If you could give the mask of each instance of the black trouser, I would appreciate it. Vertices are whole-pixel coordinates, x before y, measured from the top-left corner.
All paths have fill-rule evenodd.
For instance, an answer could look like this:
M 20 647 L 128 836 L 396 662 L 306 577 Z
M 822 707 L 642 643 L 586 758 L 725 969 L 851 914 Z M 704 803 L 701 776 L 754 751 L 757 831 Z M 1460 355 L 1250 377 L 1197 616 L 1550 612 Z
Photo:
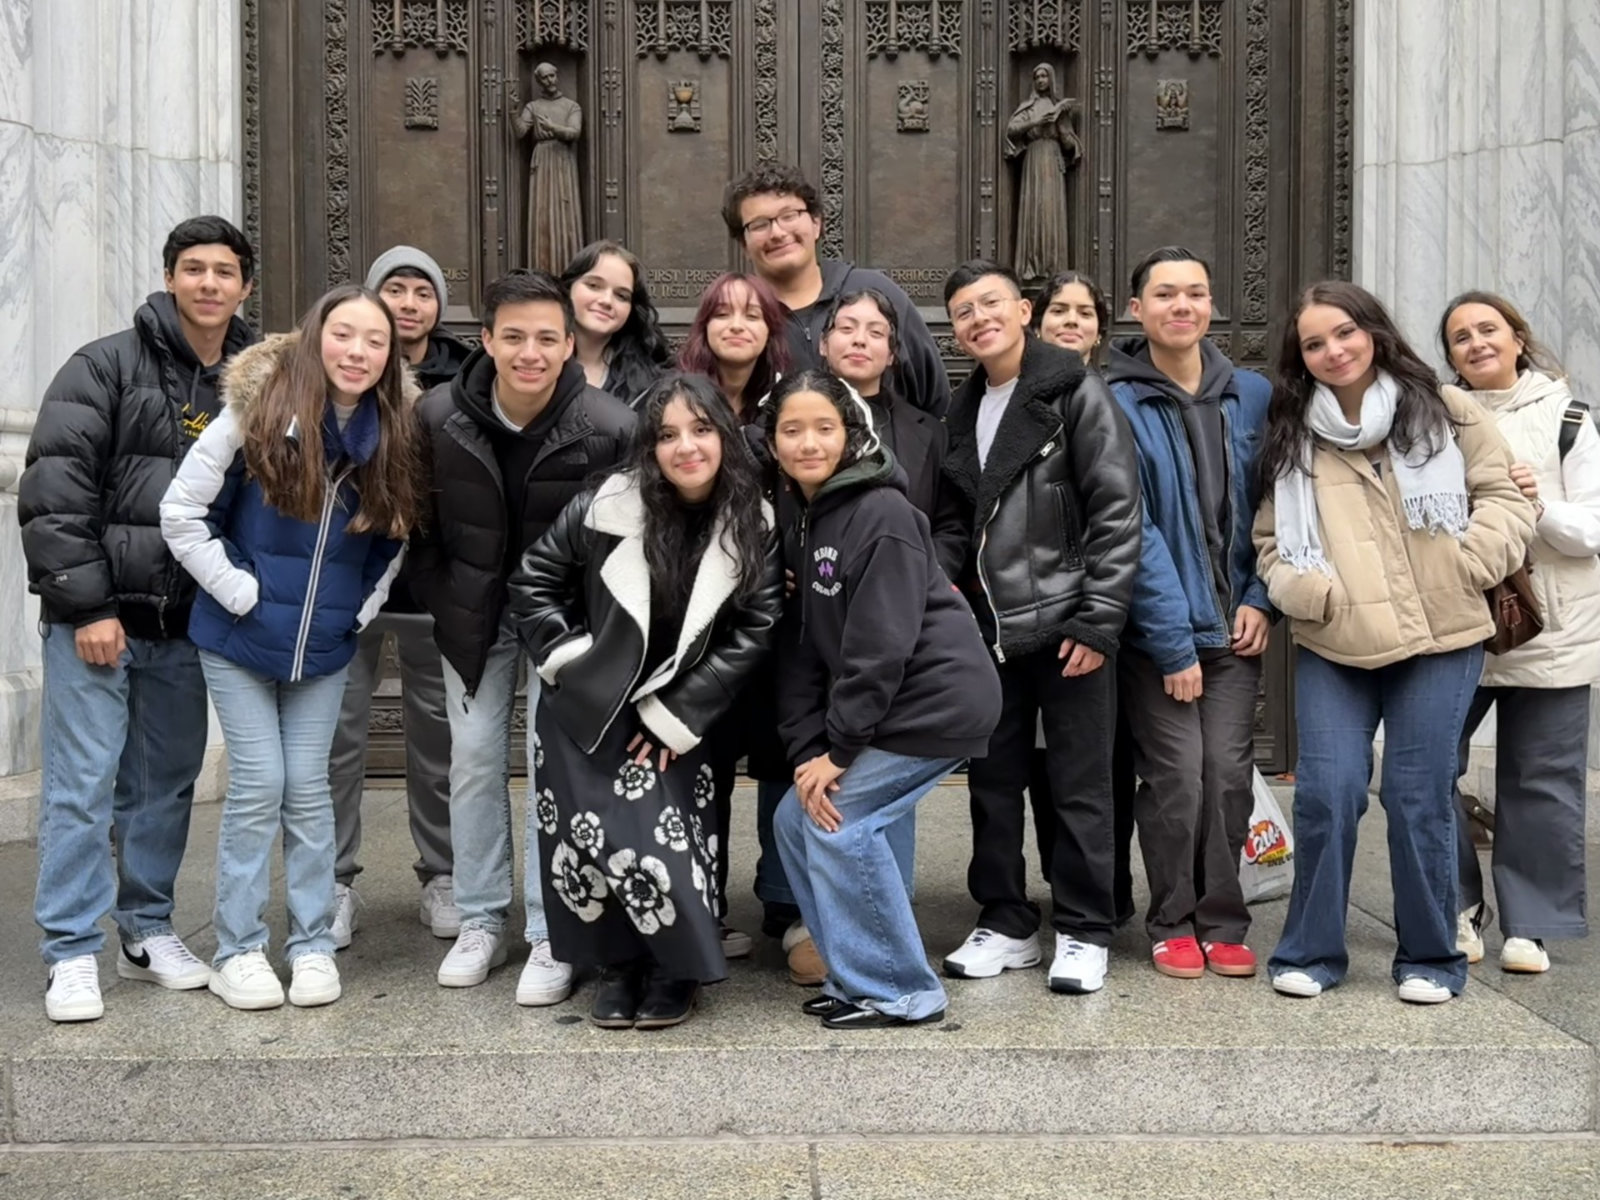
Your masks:
M 1200 699 L 1185 704 L 1165 694 L 1162 670 L 1148 657 L 1128 649 L 1120 657 L 1119 684 L 1133 744 L 1135 770 L 1140 781 L 1135 801 L 1135 816 L 1151 894 L 1146 926 L 1152 942 L 1192 935 L 1204 941 L 1243 943 L 1251 923 L 1237 873 L 1253 805 L 1254 725 L 1261 669 L 1261 658 L 1230 655 L 1202 662 L 1203 690 Z
M 1115 924 L 1119 929 L 1135 916 L 1132 889 L 1131 855 L 1134 830 L 1134 803 L 1136 782 L 1131 735 L 1119 702 L 1115 730 L 1112 765 L 1113 822 L 1114 838 L 1113 885 Z M 1055 824 L 1046 750 L 1037 744 L 1032 756 L 1029 789 L 1042 874 L 1049 879 Z
M 1115 658 L 1088 675 L 1065 679 L 1053 647 L 999 664 L 1003 708 L 986 757 L 972 761 L 968 773 L 974 844 L 968 879 L 970 893 L 982 907 L 978 925 L 1015 938 L 1026 938 L 1038 930 L 1041 910 L 1027 898 L 1024 852 L 1024 793 L 1029 790 L 1036 728 L 1042 716 L 1050 788 L 1036 788 L 1032 796 L 1036 822 L 1047 822 L 1051 830 L 1040 838 L 1042 856 L 1047 855 L 1053 905 L 1052 924 L 1057 932 L 1097 945 L 1109 945 L 1114 925 L 1111 768 L 1116 687 Z
M 1496 803 L 1491 865 L 1504 936 L 1535 939 L 1586 937 L 1585 801 L 1590 688 L 1585 685 L 1565 688 L 1479 687 L 1472 701 L 1459 744 L 1459 772 L 1466 770 L 1471 737 L 1493 704 L 1496 710 Z M 1483 901 L 1483 875 L 1465 820 L 1457 820 L 1461 910 L 1474 908 Z

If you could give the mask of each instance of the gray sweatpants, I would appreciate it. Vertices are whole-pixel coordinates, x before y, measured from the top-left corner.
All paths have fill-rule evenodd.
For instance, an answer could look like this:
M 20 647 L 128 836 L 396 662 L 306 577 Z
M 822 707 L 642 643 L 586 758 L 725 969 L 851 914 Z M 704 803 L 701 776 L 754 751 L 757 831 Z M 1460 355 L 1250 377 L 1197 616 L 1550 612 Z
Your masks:
M 407 787 L 411 833 L 420 857 L 414 868 L 421 882 L 452 871 L 448 777 L 451 747 L 440 655 L 433 637 L 433 619 L 429 614 L 380 613 L 359 636 L 357 653 L 351 664 L 330 758 L 330 783 L 334 808 L 337 851 L 335 874 L 338 883 L 349 885 L 361 869 L 357 864 L 361 835 L 360 813 L 372 694 L 376 685 L 384 637 L 392 633 L 396 639 L 401 670 Z
M 1501 929 L 1506 938 L 1574 938 L 1586 936 L 1585 800 L 1590 687 L 1562 688 L 1480 687 L 1473 698 L 1459 743 L 1459 774 L 1466 771 L 1471 737 L 1492 705 L 1497 713 L 1495 822 L 1491 861 Z M 1474 908 L 1483 901 L 1482 869 L 1465 820 L 1457 821 L 1461 910 Z

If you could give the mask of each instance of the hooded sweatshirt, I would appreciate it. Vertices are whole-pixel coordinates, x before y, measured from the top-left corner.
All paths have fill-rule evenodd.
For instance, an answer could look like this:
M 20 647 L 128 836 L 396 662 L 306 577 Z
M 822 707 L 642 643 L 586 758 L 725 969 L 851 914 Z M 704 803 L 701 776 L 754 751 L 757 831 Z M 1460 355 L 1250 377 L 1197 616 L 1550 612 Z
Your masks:
M 407 245 L 396 245 L 375 258 L 365 280 L 365 286 L 377 292 L 390 276 L 400 269 L 409 269 L 421 272 L 431 283 L 438 301 L 440 321 L 448 307 L 449 299 L 447 283 L 442 269 L 434 258 L 418 248 Z M 430 331 L 424 357 L 412 368 L 423 390 L 451 381 L 468 356 L 470 348 L 436 323 L 435 328 Z
M 792 653 L 779 661 L 779 728 L 793 762 L 803 762 L 825 751 L 836 765 L 848 768 L 869 746 L 910 757 L 960 759 L 983 756 L 1000 713 L 1000 683 L 969 607 L 939 566 L 927 520 L 905 498 L 905 475 L 882 448 L 836 474 L 824 484 L 785 535 L 786 560 L 792 563 L 799 593 L 798 628 L 790 631 Z
M 1195 466 L 1199 506 L 1204 523 L 1208 552 L 1221 612 L 1230 611 L 1227 531 L 1232 521 L 1226 440 L 1221 401 L 1233 379 L 1234 365 L 1209 339 L 1201 339 L 1202 375 L 1197 395 L 1191 395 L 1152 364 L 1147 338 L 1131 337 L 1113 341 L 1107 373 L 1108 383 L 1131 382 L 1153 387 L 1177 403 Z M 1208 651 L 1201 657 L 1221 657 L 1227 650 Z

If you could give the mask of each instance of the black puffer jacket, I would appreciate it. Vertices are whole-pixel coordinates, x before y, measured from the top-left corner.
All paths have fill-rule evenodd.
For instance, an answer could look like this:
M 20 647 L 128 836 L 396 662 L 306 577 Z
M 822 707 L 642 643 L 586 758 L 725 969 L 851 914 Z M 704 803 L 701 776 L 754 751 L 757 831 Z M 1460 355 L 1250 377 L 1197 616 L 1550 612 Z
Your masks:
M 1072 639 L 1106 655 L 1117 651 L 1140 558 L 1141 504 L 1135 444 L 1125 417 L 1101 376 L 1084 368 L 1078 355 L 1028 336 L 1018 383 L 1000 423 L 985 466 L 980 470 L 975 429 L 987 378 L 980 368 L 958 389 L 948 421 L 950 445 L 942 503 L 956 506 L 957 519 L 937 522 L 941 563 L 968 595 L 1000 661 Z
M 508 512 L 507 491 L 488 430 L 500 422 L 492 408 L 494 361 L 481 349 L 474 351 L 452 383 L 429 390 L 420 404 L 425 433 L 424 458 L 430 481 L 428 520 L 411 545 L 411 591 L 435 618 L 435 637 L 441 653 L 475 694 L 506 606 L 507 539 L 518 538 L 520 551 L 539 538 L 570 501 L 625 455 L 635 424 L 634 414 L 619 400 L 586 384 L 581 366 L 569 358 L 550 403 L 560 409 L 527 474 L 522 512 Z
M 42 620 L 79 626 L 117 615 L 135 636 L 183 636 L 194 595 L 194 580 L 172 559 L 161 533 L 159 504 L 188 448 L 216 410 L 216 367 L 203 369 L 182 337 L 172 296 L 156 292 L 137 310 L 132 327 L 83 346 L 60 369 L 42 398 L 19 487 L 18 516 L 32 590 L 41 596 Z M 248 325 L 234 317 L 225 338 L 224 361 L 257 339 Z
M 669 656 L 645 679 L 643 675 L 653 620 L 651 583 L 643 546 L 644 508 L 636 482 L 627 473 L 610 476 L 596 491 L 576 498 L 524 556 L 521 569 L 510 581 L 511 615 L 545 686 L 540 700 L 577 744 L 592 753 L 624 708 L 633 702 L 639 720 L 659 743 L 681 754 L 690 752 L 734 702 L 751 670 L 767 655 L 774 640 L 783 602 L 782 568 L 770 505 L 761 505 L 769 534 L 765 571 L 757 589 L 741 602 L 733 600 L 739 579 L 737 562 L 723 548 L 719 525 L 713 527 Z

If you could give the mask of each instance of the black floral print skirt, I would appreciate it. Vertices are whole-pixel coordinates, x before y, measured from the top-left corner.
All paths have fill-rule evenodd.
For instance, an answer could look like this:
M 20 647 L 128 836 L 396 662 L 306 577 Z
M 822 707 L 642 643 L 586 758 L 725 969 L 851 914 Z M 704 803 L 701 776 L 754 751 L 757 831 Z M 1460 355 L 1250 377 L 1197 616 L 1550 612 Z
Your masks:
M 593 755 L 585 753 L 541 702 L 536 718 L 533 806 L 538 827 L 546 910 L 554 957 L 577 966 L 602 967 L 651 958 L 668 978 L 714 982 L 727 977 L 717 911 L 715 862 L 718 849 L 712 802 L 714 786 L 704 744 L 660 771 L 656 762 L 640 767 L 625 748 L 641 727 L 630 707 L 620 715 Z

